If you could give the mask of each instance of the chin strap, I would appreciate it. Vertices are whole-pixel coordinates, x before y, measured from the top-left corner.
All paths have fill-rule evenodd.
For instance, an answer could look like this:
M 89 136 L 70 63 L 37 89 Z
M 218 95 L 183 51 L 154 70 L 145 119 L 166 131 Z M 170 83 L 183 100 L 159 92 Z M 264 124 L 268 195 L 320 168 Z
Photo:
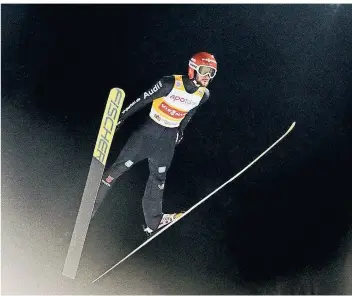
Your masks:
M 201 85 L 194 79 L 192 80 L 195 85 L 195 86 L 200 87 Z
M 197 82 L 196 79 L 194 79 L 192 80 L 195 85 L 195 86 L 199 87 L 203 86 Z M 209 84 L 208 85 L 212 82 L 213 79 L 212 78 L 209 80 Z

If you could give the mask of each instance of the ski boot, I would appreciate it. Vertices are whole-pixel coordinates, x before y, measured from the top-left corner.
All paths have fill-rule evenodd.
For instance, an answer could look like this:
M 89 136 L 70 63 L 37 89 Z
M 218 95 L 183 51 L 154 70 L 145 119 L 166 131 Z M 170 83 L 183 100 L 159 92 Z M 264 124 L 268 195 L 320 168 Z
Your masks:
M 157 229 L 156 230 L 152 230 L 152 229 L 146 226 L 142 227 L 144 228 L 144 232 L 149 236 L 151 236 L 158 232 L 161 228 L 182 217 L 182 216 L 184 212 L 180 212 L 180 213 L 167 214 L 163 214 L 162 218 Z

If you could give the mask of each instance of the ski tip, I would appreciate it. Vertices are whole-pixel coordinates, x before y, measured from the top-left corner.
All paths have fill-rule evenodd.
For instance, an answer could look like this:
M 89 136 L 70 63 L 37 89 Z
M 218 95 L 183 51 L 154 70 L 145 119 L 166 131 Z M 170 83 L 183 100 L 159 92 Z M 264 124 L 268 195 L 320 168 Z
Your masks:
M 293 122 L 290 127 L 288 131 L 290 131 L 295 127 L 296 123 L 297 122 Z

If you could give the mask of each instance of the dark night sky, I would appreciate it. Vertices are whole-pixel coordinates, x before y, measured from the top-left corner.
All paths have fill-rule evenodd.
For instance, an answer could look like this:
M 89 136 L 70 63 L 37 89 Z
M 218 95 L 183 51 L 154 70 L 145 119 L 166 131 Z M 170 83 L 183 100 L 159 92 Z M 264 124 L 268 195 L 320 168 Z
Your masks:
M 56 5 L 2 5 L 2 241 L 3 265 L 2 280 L 4 293 L 58 294 L 62 293 L 155 294 L 205 294 L 276 293 L 280 291 L 302 293 L 312 290 L 325 294 L 346 292 L 352 285 L 346 283 L 346 263 L 352 256 L 348 251 L 350 215 L 352 80 L 352 5 Z M 269 146 L 296 120 L 297 125 L 292 134 L 257 164 L 133 258 L 92 287 L 90 282 L 143 241 L 141 200 L 148 172 L 145 162 L 124 175 L 90 229 L 76 282 L 62 278 L 61 272 L 84 186 L 102 114 L 110 87 L 121 87 L 126 91 L 126 105 L 164 75 L 186 74 L 189 56 L 198 51 L 214 52 L 219 64 L 218 74 L 210 86 L 211 100 L 200 109 L 186 129 L 183 143 L 178 147 L 168 176 L 164 204 L 168 211 L 187 209 L 239 171 Z M 108 163 L 113 161 L 131 132 L 148 113 L 148 108 L 129 119 L 116 136 Z M 25 273 L 29 266 L 37 269 L 37 273 Z M 28 286 L 15 284 L 26 277 Z M 19 274 L 13 266 L 25 266 Z

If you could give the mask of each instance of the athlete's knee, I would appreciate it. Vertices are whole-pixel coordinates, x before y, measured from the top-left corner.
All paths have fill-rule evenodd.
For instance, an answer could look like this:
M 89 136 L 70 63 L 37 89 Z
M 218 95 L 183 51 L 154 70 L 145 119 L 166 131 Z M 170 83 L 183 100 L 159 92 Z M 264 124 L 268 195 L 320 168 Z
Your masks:
M 134 162 L 132 160 L 129 160 L 125 161 L 117 161 L 112 165 L 110 169 L 105 172 L 105 175 L 102 180 L 102 183 L 108 187 L 111 187 L 118 177 L 119 177 L 126 171 L 133 166 Z
M 134 162 L 131 160 L 126 160 L 128 161 L 124 162 L 124 166 L 127 168 L 129 168 L 133 166 Z
M 152 176 L 156 182 L 158 187 L 160 190 L 164 190 L 166 177 L 166 173 L 167 169 L 166 166 L 161 166 L 157 168 L 157 170 L 152 173 Z
M 108 170 L 111 172 L 117 171 L 124 170 L 131 168 L 134 164 L 134 161 L 125 157 L 126 156 L 119 156 L 116 160 L 112 165 L 110 169 Z

